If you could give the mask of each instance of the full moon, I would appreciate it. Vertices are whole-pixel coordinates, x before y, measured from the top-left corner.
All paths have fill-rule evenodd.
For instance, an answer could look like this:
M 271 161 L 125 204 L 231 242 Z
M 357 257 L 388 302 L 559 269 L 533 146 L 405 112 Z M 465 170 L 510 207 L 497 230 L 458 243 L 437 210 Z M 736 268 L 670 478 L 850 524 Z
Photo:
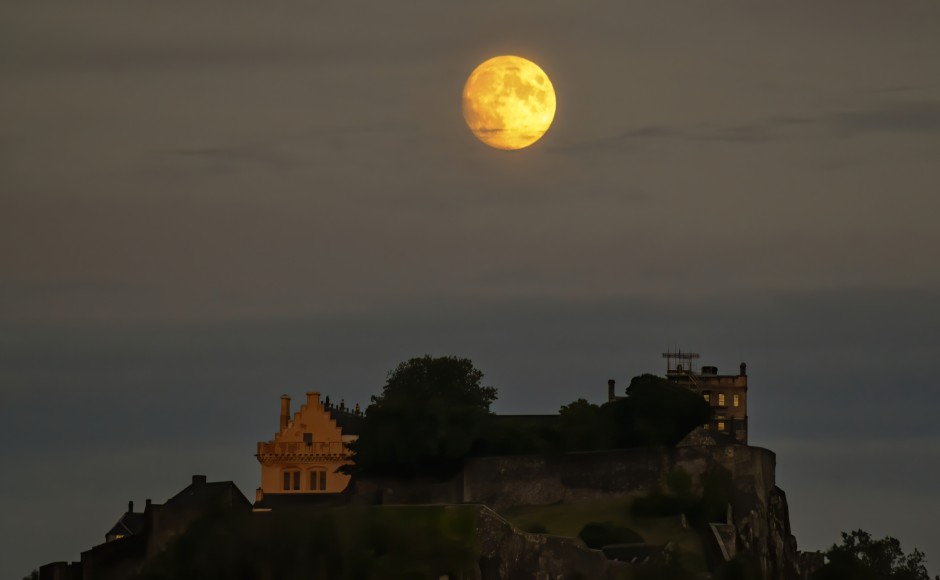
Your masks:
M 556 102 L 554 89 L 548 77 L 540 67 L 527 59 L 516 56 L 498 56 L 482 63 L 470 74 L 463 91 L 463 113 L 465 121 L 476 137 L 491 147 L 507 150 L 515 150 L 530 146 L 541 138 L 551 125 L 555 114 Z

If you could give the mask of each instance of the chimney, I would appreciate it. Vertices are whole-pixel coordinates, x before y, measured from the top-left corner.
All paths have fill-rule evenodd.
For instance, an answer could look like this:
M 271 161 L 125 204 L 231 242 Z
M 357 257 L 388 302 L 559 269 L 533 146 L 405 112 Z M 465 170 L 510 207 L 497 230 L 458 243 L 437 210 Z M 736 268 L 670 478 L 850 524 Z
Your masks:
M 608 401 L 614 401 L 616 397 L 615 396 L 615 379 L 608 379 Z
M 290 397 L 286 394 L 281 396 L 280 424 L 280 430 L 283 431 L 287 427 L 289 419 L 290 413 Z
M 203 475 L 192 475 L 192 484 L 193 486 L 206 484 L 207 480 L 207 476 Z
M 306 393 L 307 397 L 307 402 L 308 406 L 319 405 L 320 403 L 320 393 L 315 391 L 311 391 Z
M 128 513 L 133 513 L 134 509 L 134 506 L 133 501 L 129 501 L 128 504 Z
M 742 362 L 740 365 L 740 376 L 746 376 L 746 363 Z

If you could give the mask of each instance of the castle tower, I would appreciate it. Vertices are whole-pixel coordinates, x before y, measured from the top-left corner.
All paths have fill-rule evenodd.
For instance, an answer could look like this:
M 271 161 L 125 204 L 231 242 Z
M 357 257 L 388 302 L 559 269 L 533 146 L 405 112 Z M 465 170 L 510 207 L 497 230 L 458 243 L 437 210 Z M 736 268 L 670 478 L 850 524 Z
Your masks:
M 279 428 L 272 441 L 258 442 L 256 456 L 261 465 L 261 484 L 257 493 L 257 502 L 272 494 L 283 495 L 337 493 L 343 491 L 347 487 L 350 477 L 336 471 L 340 466 L 350 463 L 350 453 L 346 445 L 358 438 L 358 425 L 361 421 L 361 415 L 329 408 L 320 401 L 320 392 L 307 392 L 307 402 L 291 417 L 290 410 L 290 397 L 282 395 Z
M 738 375 L 719 375 L 717 366 L 702 366 L 700 370 L 696 367 L 700 354 L 677 351 L 662 353 L 667 362 L 666 378 L 699 394 L 712 406 L 715 412 L 713 419 L 704 428 L 728 434 L 745 445 L 748 441 L 747 392 L 746 364 L 741 362 Z

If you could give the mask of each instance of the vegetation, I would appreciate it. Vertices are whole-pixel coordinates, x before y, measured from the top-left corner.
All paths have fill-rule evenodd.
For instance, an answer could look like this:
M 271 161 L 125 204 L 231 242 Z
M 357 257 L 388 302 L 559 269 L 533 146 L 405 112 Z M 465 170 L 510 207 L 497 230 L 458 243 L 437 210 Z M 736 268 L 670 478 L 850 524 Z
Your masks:
M 691 476 L 680 467 L 667 475 L 665 490 L 660 489 L 654 490 L 639 498 L 632 505 L 634 515 L 642 517 L 659 517 L 684 515 L 693 527 L 700 527 L 712 522 L 724 521 L 727 507 L 731 499 L 733 484 L 731 473 L 723 467 L 715 466 L 708 469 L 702 477 L 702 493 L 700 497 L 691 491 Z
M 693 429 L 709 420 L 713 411 L 701 397 L 686 389 L 654 375 L 645 374 L 633 378 L 626 392 L 627 397 L 598 406 L 581 399 L 562 407 L 560 413 L 560 426 L 565 437 L 565 446 L 569 451 L 635 447 L 647 445 L 674 445 Z
M 549 534 L 576 538 L 589 524 L 599 522 L 632 530 L 647 543 L 663 545 L 672 542 L 680 556 L 683 567 L 701 572 L 707 570 L 701 537 L 694 531 L 683 527 L 678 516 L 658 517 L 642 517 L 634 515 L 632 505 L 637 496 L 593 501 L 572 504 L 559 504 L 544 506 L 520 506 L 499 513 L 519 529 L 525 530 L 536 524 L 544 527 Z M 659 578 L 674 578 L 668 574 Z
M 608 521 L 604 522 L 591 522 L 585 525 L 577 536 L 589 547 L 595 549 L 599 549 L 605 546 L 616 544 L 641 543 L 644 541 L 642 536 L 633 530 L 627 527 L 614 524 Z
M 147 562 L 139 580 L 175 579 L 182 580 L 279 578 L 284 579 L 327 578 L 340 580 L 399 579 L 437 579 L 445 575 L 451 578 L 467 577 L 474 569 L 479 556 L 479 547 L 475 532 L 477 512 L 473 506 L 384 506 L 367 508 L 346 507 L 304 512 L 269 513 L 262 516 L 239 515 L 215 516 L 200 521 L 171 543 L 167 550 Z
M 926 567 L 926 559 L 924 553 L 916 549 L 909 554 L 904 554 L 899 541 L 892 537 L 886 537 L 880 540 L 874 540 L 870 534 L 862 530 L 856 530 L 849 533 L 842 532 L 842 545 L 833 545 L 825 554 L 829 562 L 814 574 L 813 580 L 930 580 Z
M 23 580 L 39 580 L 39 573 L 38 569 L 34 569 L 31 573 L 24 577 Z
M 404 361 L 388 374 L 387 384 L 367 409 L 360 438 L 350 446 L 355 454 L 355 465 L 345 467 L 344 471 L 361 475 L 411 477 L 446 477 L 458 472 L 466 458 L 473 456 L 548 453 L 610 449 L 649 445 L 674 445 L 690 431 L 710 419 L 711 407 L 695 394 L 662 378 L 647 374 L 632 379 L 625 398 L 597 406 L 581 399 L 562 407 L 557 417 L 497 417 L 489 411 L 497 396 L 496 388 L 482 385 L 483 374 L 466 358 L 425 356 Z
M 402 476 L 447 475 L 456 471 L 484 434 L 490 413 L 490 405 L 497 397 L 497 389 L 482 385 L 483 374 L 466 358 L 425 356 L 404 361 L 388 374 L 387 382 L 380 395 L 372 397 L 371 404 L 366 410 L 363 428 L 359 438 L 351 447 L 355 455 L 355 465 L 347 471 L 367 475 L 391 475 Z

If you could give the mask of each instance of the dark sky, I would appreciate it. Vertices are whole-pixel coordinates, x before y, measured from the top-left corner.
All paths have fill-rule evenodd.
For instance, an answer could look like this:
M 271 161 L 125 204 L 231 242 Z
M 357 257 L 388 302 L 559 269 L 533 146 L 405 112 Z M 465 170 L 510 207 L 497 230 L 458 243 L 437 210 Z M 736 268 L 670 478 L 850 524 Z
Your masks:
M 860 527 L 926 550 L 933 573 L 940 571 L 940 427 L 937 361 L 940 354 L 940 65 L 940 3 L 845 0 L 820 4 L 629 2 L 208 2 L 6 2 L 0 5 L 0 382 L 0 577 L 18 578 L 46 561 L 70 559 L 100 540 L 131 499 L 165 501 L 196 473 L 235 481 L 250 498 L 260 479 L 254 443 L 273 436 L 281 393 L 301 399 L 307 389 L 365 404 L 397 361 L 425 354 L 470 356 L 500 391 L 497 413 L 545 413 L 579 397 L 602 401 L 608 380 L 664 370 L 660 352 L 674 346 L 703 352 L 703 361 L 729 373 L 748 361 L 752 442 L 778 453 L 778 483 L 788 494 L 792 524 L 801 549 L 825 549 L 841 531 Z M 559 99 L 555 123 L 539 144 L 513 153 L 486 148 L 464 126 L 459 101 L 464 80 L 477 64 L 497 54 L 517 54 L 537 62 L 551 78 Z

